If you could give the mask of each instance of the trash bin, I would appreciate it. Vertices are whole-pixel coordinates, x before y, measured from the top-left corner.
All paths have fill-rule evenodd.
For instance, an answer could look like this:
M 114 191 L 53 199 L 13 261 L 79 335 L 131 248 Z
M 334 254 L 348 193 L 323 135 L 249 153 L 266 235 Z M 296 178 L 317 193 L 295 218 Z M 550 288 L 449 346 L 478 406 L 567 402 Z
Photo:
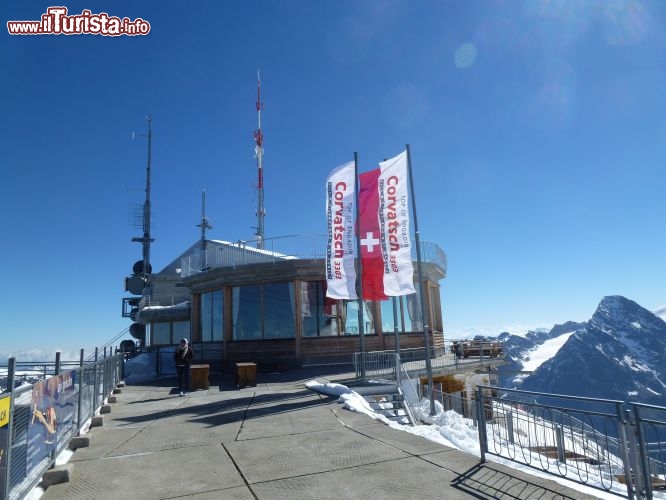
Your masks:
M 192 391 L 200 389 L 204 389 L 205 390 L 209 389 L 209 364 L 193 364 L 190 368 L 190 376 L 191 382 L 190 387 Z
M 237 386 L 240 390 L 241 387 L 256 387 L 256 364 L 251 362 L 244 362 L 242 363 L 236 363 L 237 375 Z

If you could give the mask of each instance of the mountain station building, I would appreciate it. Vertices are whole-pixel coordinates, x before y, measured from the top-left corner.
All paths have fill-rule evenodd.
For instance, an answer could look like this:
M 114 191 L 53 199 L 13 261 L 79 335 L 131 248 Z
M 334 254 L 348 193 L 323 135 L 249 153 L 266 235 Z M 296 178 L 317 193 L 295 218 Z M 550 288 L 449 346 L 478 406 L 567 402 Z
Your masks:
M 181 338 L 189 338 L 202 360 L 213 363 L 221 361 L 223 366 L 241 362 L 255 362 L 260 368 L 279 369 L 319 363 L 351 362 L 353 353 L 359 352 L 358 300 L 334 300 L 326 297 L 325 260 L 326 235 L 320 236 L 275 238 L 263 240 L 263 248 L 256 248 L 253 243 L 200 239 L 158 273 L 151 274 L 141 297 L 124 299 L 123 314 L 134 319 L 133 336 L 141 338 L 148 349 L 177 344 Z M 397 336 L 401 349 L 422 348 L 425 343 L 417 262 L 413 255 L 416 293 L 381 301 L 363 301 L 365 351 L 394 350 Z M 435 243 L 421 242 L 422 272 L 426 320 L 430 347 L 442 350 L 444 345 L 439 281 L 446 277 L 446 255 Z

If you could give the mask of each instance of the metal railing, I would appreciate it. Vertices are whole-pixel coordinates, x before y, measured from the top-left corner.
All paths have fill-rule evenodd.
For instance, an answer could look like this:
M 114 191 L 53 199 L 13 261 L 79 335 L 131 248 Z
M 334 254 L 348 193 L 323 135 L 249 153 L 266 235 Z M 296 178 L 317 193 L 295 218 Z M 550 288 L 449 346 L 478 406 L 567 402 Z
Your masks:
M 646 494 L 646 498 L 652 498 L 655 489 L 666 490 L 666 408 L 638 403 L 632 403 L 628 415 L 629 421 L 635 426 L 637 443 L 640 451 L 640 468 L 642 472 L 641 485 Z
M 373 352 L 358 352 L 353 354 L 353 363 L 355 370 L 357 379 L 368 378 L 375 378 L 398 381 L 401 366 L 400 356 L 393 351 L 375 351 Z
M 487 454 L 496 455 L 597 489 L 628 498 L 654 499 L 653 490 L 666 486 L 664 443 L 666 439 L 666 408 L 620 401 L 531 392 L 478 385 L 476 395 L 476 411 L 482 462 Z
M 149 374 L 142 371 L 138 373 L 133 367 L 133 362 L 126 363 L 124 377 L 128 380 L 135 380 L 134 376 L 138 375 L 142 376 L 149 375 L 156 378 L 166 376 L 172 376 L 176 374 L 174 355 L 177 344 L 163 345 L 149 346 L 133 353 L 130 358 L 142 357 L 143 361 L 141 371 L 144 365 L 152 367 Z M 205 363 L 210 364 L 212 369 L 220 369 L 223 357 L 223 347 L 222 342 L 195 342 L 191 344 L 194 352 L 193 364 Z
M 431 368 L 440 370 L 447 369 L 453 370 L 463 367 L 473 368 L 484 367 L 503 363 L 505 358 L 505 350 L 502 342 L 498 341 L 457 340 L 443 342 L 443 347 L 430 347 L 430 354 Z M 389 374 L 395 365 L 396 350 L 361 352 L 354 353 L 353 358 L 357 378 L 361 378 L 363 365 L 360 361 L 365 360 L 366 376 L 379 376 L 383 374 Z M 420 376 L 425 372 L 425 364 L 426 352 L 425 347 L 417 348 L 400 349 L 399 358 L 401 365 L 406 372 Z
M 7 370 L 7 390 L 0 395 L 3 408 L 9 408 L 8 427 L 0 432 L 2 448 L 6 450 L 6 468 L 0 471 L 1 488 L 0 498 L 15 499 L 23 498 L 40 480 L 43 474 L 55 464 L 56 457 L 68 446 L 70 439 L 78 434 L 85 422 L 95 414 L 122 378 L 124 354 L 106 357 L 106 349 L 104 358 L 86 362 L 81 349 L 79 362 L 51 363 L 37 363 L 40 367 L 53 366 L 53 370 L 35 383 L 16 386 L 22 372 L 29 364 L 10 358 Z
M 435 401 L 439 402 L 442 406 L 442 411 L 454 411 L 466 418 L 472 420 L 476 426 L 476 410 L 474 401 L 471 400 L 456 394 L 447 393 L 435 387 L 433 390 L 433 394 Z M 429 397 L 428 393 L 422 397 Z M 427 390 L 427 386 L 423 387 Z
M 381 352 L 354 353 L 353 360 L 357 379 L 373 379 L 377 380 L 395 382 L 403 398 L 404 405 L 410 422 L 417 423 L 415 415 L 420 399 L 417 386 L 404 369 L 402 365 L 400 356 L 394 352 L 381 351 Z
M 222 242 L 218 244 L 209 245 L 206 250 L 181 258 L 181 277 L 186 277 L 203 272 L 210 269 L 225 267 L 236 267 L 249 264 L 270 263 L 292 259 L 324 259 L 326 255 L 328 235 L 293 235 L 273 238 L 267 238 L 263 240 L 263 248 L 257 248 L 257 241 Z M 431 262 L 437 264 L 446 272 L 447 266 L 447 258 L 445 252 L 434 242 L 421 241 L 421 257 L 424 262 Z M 416 249 L 412 244 L 412 259 L 416 261 Z

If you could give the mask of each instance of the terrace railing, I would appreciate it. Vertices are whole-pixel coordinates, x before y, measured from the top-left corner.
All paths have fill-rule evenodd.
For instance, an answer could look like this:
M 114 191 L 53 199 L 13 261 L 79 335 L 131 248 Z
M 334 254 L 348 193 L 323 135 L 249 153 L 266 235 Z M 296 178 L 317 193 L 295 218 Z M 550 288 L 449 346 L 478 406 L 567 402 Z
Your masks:
M 266 263 L 273 263 L 293 259 L 325 259 L 327 248 L 327 235 L 313 235 L 301 236 L 293 235 L 273 238 L 267 238 L 263 240 L 263 248 L 257 248 L 257 241 L 249 241 L 227 242 L 220 245 L 209 245 L 204 252 L 200 252 L 181 258 L 181 276 L 186 277 L 212 269 L 227 267 L 233 268 L 249 264 Z M 421 241 L 421 255 L 423 262 L 431 262 L 437 264 L 445 271 L 447 267 L 447 258 L 445 253 L 435 242 Z M 412 259 L 416 261 L 416 248 L 412 245 Z
M 495 455 L 604 491 L 633 499 L 653 499 L 655 490 L 665 488 L 666 436 L 666 408 L 620 401 L 531 392 L 493 387 L 479 386 L 476 393 L 476 418 L 478 425 L 482 462 L 487 454 Z
M 18 363 L 12 357 L 6 369 L 6 388 L 0 395 L 0 408 L 9 412 L 0 429 L 0 447 L 6 451 L 6 468 L 0 470 L 0 498 L 17 499 L 24 498 L 31 489 L 39 483 L 43 474 L 54 465 L 57 456 L 80 431 L 85 422 L 95 415 L 122 378 L 124 354 L 106 356 L 106 349 L 104 358 L 85 362 L 82 350 L 79 362 L 31 363 Z M 30 371 L 35 382 L 30 384 L 24 383 L 16 388 L 21 372 Z
M 452 371 L 464 367 L 472 369 L 483 368 L 505 363 L 505 350 L 502 342 L 498 341 L 466 340 L 456 340 L 454 341 L 442 341 L 442 347 L 430 347 L 430 361 L 432 370 L 445 371 Z M 377 376 L 391 372 L 394 362 L 395 350 L 366 352 L 362 358 L 360 353 L 355 353 L 353 359 L 356 370 L 357 378 L 361 378 L 362 368 L 361 359 L 365 360 L 366 376 Z M 399 358 L 402 368 L 412 376 L 421 376 L 425 374 L 426 367 L 425 363 L 426 351 L 424 347 L 416 348 L 400 349 Z M 392 335 L 390 332 L 384 335 Z

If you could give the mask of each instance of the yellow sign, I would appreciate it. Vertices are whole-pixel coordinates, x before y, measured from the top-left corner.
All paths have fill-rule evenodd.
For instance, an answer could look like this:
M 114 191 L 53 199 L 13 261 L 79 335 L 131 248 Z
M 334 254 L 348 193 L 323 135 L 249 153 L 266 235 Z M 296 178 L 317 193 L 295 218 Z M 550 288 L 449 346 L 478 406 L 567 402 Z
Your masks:
M 0 427 L 7 425 L 9 423 L 10 405 L 11 401 L 9 396 L 4 398 L 0 399 Z

